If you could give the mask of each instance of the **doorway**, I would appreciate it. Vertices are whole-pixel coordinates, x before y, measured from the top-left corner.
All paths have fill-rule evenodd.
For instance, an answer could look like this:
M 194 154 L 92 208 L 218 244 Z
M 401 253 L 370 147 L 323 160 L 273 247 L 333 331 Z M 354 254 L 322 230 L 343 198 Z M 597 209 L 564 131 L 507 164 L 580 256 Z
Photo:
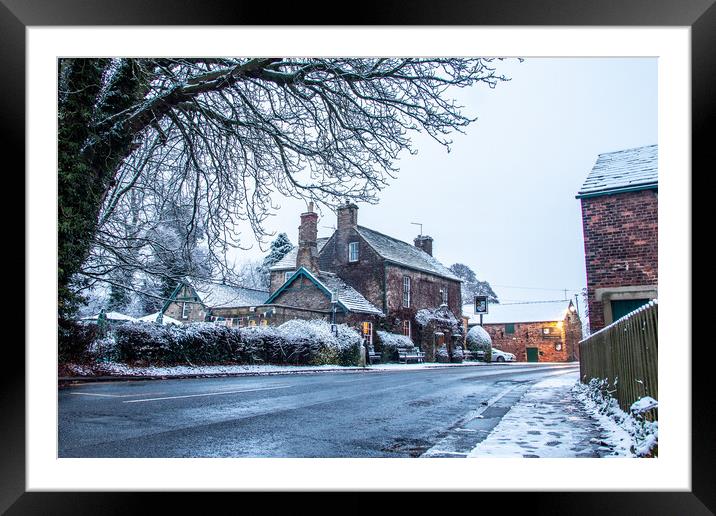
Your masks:
M 527 362 L 538 362 L 539 360 L 538 348 L 532 347 L 527 347 L 526 350 L 527 358 Z

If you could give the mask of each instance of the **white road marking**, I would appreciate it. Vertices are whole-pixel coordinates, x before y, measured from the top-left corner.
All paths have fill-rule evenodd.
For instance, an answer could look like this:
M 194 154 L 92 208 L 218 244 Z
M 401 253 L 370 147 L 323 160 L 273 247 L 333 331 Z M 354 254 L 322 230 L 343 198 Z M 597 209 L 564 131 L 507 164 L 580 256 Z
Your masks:
M 121 395 L 111 394 L 107 394 L 84 392 L 72 392 L 68 394 L 75 395 L 94 396 L 101 397 L 122 398 L 131 397 L 135 397 L 143 395 L 151 395 L 164 394 L 161 392 L 153 393 L 129 394 Z
M 289 388 L 293 386 L 278 386 L 276 387 L 272 387 L 249 389 L 229 391 L 223 391 L 208 393 L 185 395 L 164 397 L 122 401 L 124 403 L 134 403 L 165 400 L 186 398 L 211 396 L 231 394 L 239 393 L 260 391 L 282 389 Z

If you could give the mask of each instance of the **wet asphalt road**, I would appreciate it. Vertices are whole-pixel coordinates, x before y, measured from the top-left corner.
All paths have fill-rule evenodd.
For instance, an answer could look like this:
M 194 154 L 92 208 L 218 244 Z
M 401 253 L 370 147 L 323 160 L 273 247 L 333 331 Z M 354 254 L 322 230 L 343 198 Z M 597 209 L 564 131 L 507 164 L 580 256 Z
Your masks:
M 59 390 L 58 457 L 418 457 L 459 430 L 461 421 L 476 410 L 485 409 L 480 429 L 463 438 L 456 452 L 466 452 L 487 435 L 509 409 L 533 383 L 548 376 L 578 371 L 578 364 L 497 364 L 489 365 L 396 371 L 350 372 L 196 379 L 93 383 L 64 387 Z

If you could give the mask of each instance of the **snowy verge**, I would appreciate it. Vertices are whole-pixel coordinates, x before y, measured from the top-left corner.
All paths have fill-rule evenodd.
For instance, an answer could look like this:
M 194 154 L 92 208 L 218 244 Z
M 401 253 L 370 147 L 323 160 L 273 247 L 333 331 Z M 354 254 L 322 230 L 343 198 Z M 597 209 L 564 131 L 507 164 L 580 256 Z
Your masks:
M 398 364 L 392 363 L 372 365 L 368 367 L 327 365 L 315 366 L 257 365 L 224 365 L 198 366 L 136 367 L 121 363 L 107 362 L 100 364 L 85 365 L 79 364 L 64 364 L 60 371 L 60 377 L 78 379 L 87 379 L 95 377 L 115 376 L 120 377 L 171 377 L 204 376 L 247 375 L 304 373 L 335 371 L 381 371 L 427 369 L 443 367 L 463 367 L 488 365 L 481 362 L 473 362 L 458 364 L 421 363 L 417 364 Z
M 578 383 L 572 388 L 572 392 L 575 397 L 612 437 L 627 434 L 631 444 L 629 452 L 632 457 L 656 457 L 658 453 L 658 421 L 648 421 L 643 417 L 643 413 L 658 407 L 658 402 L 650 397 L 644 397 L 636 401 L 631 407 L 631 413 L 627 413 L 620 409 L 617 400 L 610 396 L 605 389 L 606 381 L 593 378 L 588 384 Z

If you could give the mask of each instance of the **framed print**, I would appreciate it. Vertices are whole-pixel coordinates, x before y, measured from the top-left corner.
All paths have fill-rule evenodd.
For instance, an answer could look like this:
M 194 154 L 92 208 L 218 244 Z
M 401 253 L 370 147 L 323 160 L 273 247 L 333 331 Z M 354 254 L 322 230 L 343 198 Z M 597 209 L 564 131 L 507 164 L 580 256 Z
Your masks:
M 350 24 L 322 18 L 319 25 L 305 6 L 276 7 L 267 26 L 263 5 L 226 2 L 97 3 L 0 0 L 3 80 L 0 84 L 5 155 L 17 158 L 26 175 L 14 174 L 26 194 L 24 253 L 12 253 L 13 264 L 25 259 L 25 350 L 9 344 L 0 403 L 4 416 L 0 462 L 0 509 L 9 514 L 142 511 L 147 497 L 119 491 L 436 491 L 486 491 L 472 494 L 508 501 L 541 513 L 602 513 L 711 514 L 716 508 L 707 362 L 692 345 L 691 236 L 691 182 L 705 173 L 715 151 L 705 135 L 714 111 L 716 9 L 711 0 L 679 2 L 631 0 L 609 8 L 587 1 L 437 3 L 421 1 L 406 9 L 399 1 L 360 6 Z M 661 191 L 659 261 L 667 315 L 659 326 L 663 342 L 678 342 L 679 352 L 672 355 L 675 344 L 662 347 L 662 357 L 679 357 L 659 365 L 663 445 L 654 459 L 542 459 L 509 463 L 496 459 L 432 458 L 230 458 L 225 455 L 134 455 L 77 457 L 60 448 L 57 427 L 68 415 L 58 413 L 57 357 L 42 351 L 56 335 L 57 297 L 56 225 L 49 228 L 56 179 L 43 180 L 57 161 L 57 83 L 60 57 L 95 57 L 257 56 L 267 60 L 283 52 L 300 56 L 477 56 L 482 50 L 489 57 L 526 58 L 648 58 L 657 61 L 649 68 L 658 79 L 658 136 Z M 334 337 L 355 305 L 387 311 L 389 295 L 395 297 L 396 315 L 431 295 L 436 306 L 449 307 L 461 296 L 442 275 L 428 295 L 423 284 L 426 266 L 403 256 L 414 252 L 434 268 L 441 241 L 423 234 L 445 227 L 406 215 L 405 226 L 420 225 L 420 234 L 403 250 L 388 236 L 358 224 L 358 208 L 348 202 L 339 207 L 336 218 L 318 219 L 312 202 L 289 216 L 284 228 L 300 220 L 297 252 L 290 266 L 270 273 L 270 297 L 246 301 L 244 311 L 222 311 L 221 301 L 209 306 L 199 285 L 178 286 L 151 320 L 158 325 L 192 319 L 259 332 L 279 317 L 293 284 L 327 298 L 309 309 L 322 312 Z M 395 292 L 382 292 L 384 306 L 357 291 L 348 302 L 330 282 L 340 280 L 318 268 L 318 253 L 331 237 L 347 271 L 361 270 L 374 252 L 395 268 Z M 549 325 L 542 324 L 533 334 L 548 343 L 505 355 L 526 363 L 568 353 L 569 345 L 557 339 L 562 321 Z M 351 322 L 360 329 L 361 363 L 376 359 L 375 344 L 389 341 L 379 320 L 362 315 Z M 431 350 L 395 351 L 397 359 L 437 359 L 443 347 L 449 362 L 456 356 L 452 344 L 459 318 L 450 332 L 435 325 Z M 436 180 L 431 198 L 409 199 L 425 208 L 454 205 L 447 186 Z M 475 313 L 499 312 L 500 305 L 482 291 L 466 302 Z M 420 318 L 396 322 L 394 333 L 402 338 L 420 340 Z M 518 247 L 529 255 L 531 245 L 549 246 L 558 237 L 547 229 L 534 240 L 525 239 Z M 615 320 L 631 310 L 634 300 L 619 292 L 613 295 Z M 219 390 L 173 396 L 162 392 L 130 403 L 223 394 Z M 476 211 L 481 200 L 478 194 L 452 227 L 458 231 Z M 95 322 L 110 325 L 117 316 L 102 308 Z M 545 105 L 544 120 L 532 129 L 537 139 L 551 114 Z M 185 504 L 185 497 L 163 495 L 161 503 Z M 572 312 L 586 308 L 573 296 L 568 301 Z M 354 228 L 349 239 L 338 232 L 342 223 Z M 503 332 L 518 334 L 514 323 L 505 320 Z M 491 240 L 490 255 L 505 240 Z M 550 206 L 548 191 L 539 205 Z M 393 202 L 397 213 L 402 200 L 398 195 Z M 198 403 L 189 413 L 200 417 Z M 385 286 L 392 269 L 385 266 Z M 269 388 L 286 388 L 277 381 Z M 21 324 L 8 317 L 8 326 Z

